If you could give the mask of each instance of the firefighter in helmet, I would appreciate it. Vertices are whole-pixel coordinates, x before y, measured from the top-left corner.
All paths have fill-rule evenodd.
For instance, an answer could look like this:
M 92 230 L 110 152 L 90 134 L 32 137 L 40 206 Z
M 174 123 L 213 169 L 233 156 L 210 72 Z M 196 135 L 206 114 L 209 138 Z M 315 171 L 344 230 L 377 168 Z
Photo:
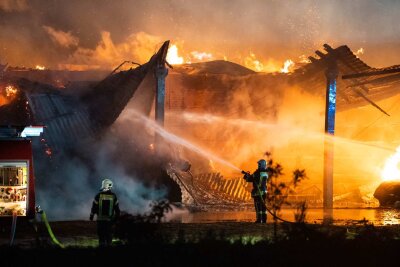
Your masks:
M 256 171 L 252 174 L 244 172 L 244 179 L 248 182 L 252 182 L 253 188 L 251 194 L 254 201 L 255 210 L 256 214 L 256 223 L 266 223 L 267 216 L 266 211 L 266 206 L 267 184 L 268 177 L 267 168 L 267 163 L 265 159 L 261 159 L 256 163 L 258 163 L 258 167 Z
M 112 228 L 113 224 L 119 216 L 120 212 L 118 200 L 116 194 L 110 190 L 113 188 L 113 182 L 109 179 L 104 179 L 102 182 L 102 186 L 99 193 L 97 193 L 93 201 L 90 216 L 90 220 L 92 221 L 96 213 L 97 217 L 97 230 L 99 241 L 99 246 L 107 246 L 111 245 L 112 239 Z

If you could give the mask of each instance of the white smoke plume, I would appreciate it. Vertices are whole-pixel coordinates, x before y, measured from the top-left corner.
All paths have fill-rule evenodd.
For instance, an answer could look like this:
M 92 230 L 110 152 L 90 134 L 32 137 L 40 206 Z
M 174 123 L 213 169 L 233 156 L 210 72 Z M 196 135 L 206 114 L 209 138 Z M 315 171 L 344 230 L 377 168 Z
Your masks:
M 59 30 L 57 30 L 49 26 L 43 26 L 43 28 L 49 35 L 53 42 L 63 47 L 74 47 L 78 46 L 79 42 L 79 37 L 78 39 L 75 35 L 74 37 L 71 32 L 66 32 Z
M 128 36 L 124 42 L 116 44 L 112 39 L 110 32 L 103 31 L 101 34 L 101 40 L 94 49 L 79 47 L 75 51 L 64 63 L 59 64 L 59 68 L 66 68 L 72 70 L 99 69 L 110 69 L 127 60 L 136 62 L 141 64 L 147 62 L 150 57 L 157 51 L 157 47 L 162 43 L 162 38 L 141 32 Z

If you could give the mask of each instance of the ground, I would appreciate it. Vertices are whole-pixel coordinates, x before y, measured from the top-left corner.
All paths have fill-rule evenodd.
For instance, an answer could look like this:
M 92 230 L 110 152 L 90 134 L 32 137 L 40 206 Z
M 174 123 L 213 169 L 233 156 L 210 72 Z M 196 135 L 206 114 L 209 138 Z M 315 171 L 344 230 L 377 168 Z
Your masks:
M 84 266 L 98 264 L 102 266 L 128 262 L 128 266 L 164 266 L 168 265 L 203 266 L 306 266 L 342 266 L 346 265 L 359 266 L 382 266 L 390 263 L 397 258 L 400 247 L 400 225 L 376 227 L 367 223 L 349 226 L 324 226 L 319 224 L 299 225 L 299 226 L 279 224 L 277 228 L 277 235 L 274 237 L 274 225 L 236 222 L 204 223 L 129 223 L 118 226 L 113 246 L 109 248 L 98 248 L 95 222 L 85 221 L 64 221 L 51 223 L 52 230 L 59 241 L 66 246 L 63 250 L 53 243 L 44 226 L 39 224 L 37 233 L 28 223 L 19 222 L 13 246 L 10 246 L 10 233 L 4 224 L 0 239 L 0 255 L 9 255 L 3 259 L 3 266 L 71 265 Z

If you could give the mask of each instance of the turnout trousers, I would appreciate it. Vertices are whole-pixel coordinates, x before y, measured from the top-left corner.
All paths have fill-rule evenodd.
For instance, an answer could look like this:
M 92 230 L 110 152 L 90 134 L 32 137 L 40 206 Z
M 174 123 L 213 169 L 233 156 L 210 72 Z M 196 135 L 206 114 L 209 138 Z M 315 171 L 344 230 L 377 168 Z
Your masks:
M 266 195 L 264 194 L 261 196 L 253 196 L 255 209 L 256 215 L 256 223 L 266 223 L 267 216 L 266 211 Z

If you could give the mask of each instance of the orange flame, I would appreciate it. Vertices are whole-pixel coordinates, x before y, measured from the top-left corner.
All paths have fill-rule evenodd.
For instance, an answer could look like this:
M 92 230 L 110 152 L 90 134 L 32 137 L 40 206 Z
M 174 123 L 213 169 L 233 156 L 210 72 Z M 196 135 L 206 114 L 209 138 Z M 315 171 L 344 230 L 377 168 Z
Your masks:
M 7 85 L 5 88 L 1 89 L 0 90 L 1 94 L 0 95 L 0 106 L 5 105 L 11 102 L 15 97 L 18 91 L 15 87 L 11 85 Z
M 304 55 L 299 56 L 300 62 L 298 63 L 308 64 L 306 63 L 311 63 L 311 61 L 307 56 L 303 54 Z
M 357 55 L 361 55 L 364 54 L 364 50 L 362 47 L 358 49 L 355 54 Z
M 362 55 L 364 54 L 364 50 L 362 47 L 358 49 L 354 54 L 355 54 L 357 58 Z
M 166 59 L 168 63 L 172 65 L 177 65 L 185 63 L 183 57 L 180 57 L 178 53 L 178 48 L 174 43 L 168 50 L 168 51 Z
M 284 63 L 284 65 L 282 69 L 279 71 L 282 73 L 289 73 L 291 71 L 295 64 L 291 59 L 287 59 Z
M 398 167 L 398 166 L 400 162 L 400 147 L 398 147 L 395 154 L 389 157 L 386 161 L 383 169 L 381 173 L 381 177 L 383 181 L 393 181 L 400 180 L 400 171 Z
M 246 67 L 256 71 L 260 72 L 264 70 L 264 66 L 262 62 L 258 60 L 253 52 L 250 52 L 250 55 L 248 56 L 244 59 L 244 63 Z
M 213 59 L 213 55 L 211 53 L 203 52 L 194 51 L 190 53 L 196 61 L 203 61 L 207 60 L 208 61 Z
M 44 66 L 40 65 L 36 65 L 35 69 L 38 70 L 44 70 L 47 68 Z
M 10 85 L 6 86 L 5 89 L 6 97 L 14 97 L 16 94 L 18 90 L 14 86 Z

